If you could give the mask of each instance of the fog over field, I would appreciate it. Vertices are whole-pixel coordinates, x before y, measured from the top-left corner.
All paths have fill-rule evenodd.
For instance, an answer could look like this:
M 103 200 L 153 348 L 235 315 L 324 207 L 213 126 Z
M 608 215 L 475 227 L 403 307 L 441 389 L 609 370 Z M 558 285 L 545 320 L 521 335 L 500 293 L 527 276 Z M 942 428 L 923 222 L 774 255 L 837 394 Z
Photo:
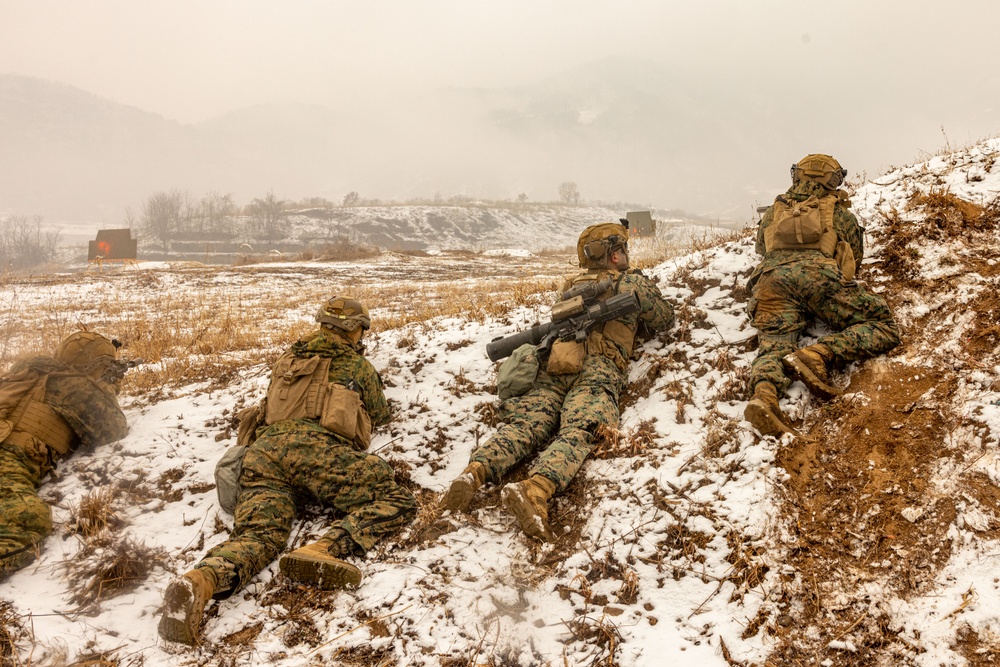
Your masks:
M 417 4 L 394 1 L 373 6 L 332 3 L 151 2 L 25 3 L 2 0 L 0 15 L 0 213 L 41 214 L 51 223 L 85 220 L 113 226 L 155 190 L 182 189 L 196 198 L 210 192 L 229 194 L 241 205 L 270 191 L 287 201 L 320 196 L 338 204 L 349 191 L 384 200 L 462 196 L 493 199 L 557 201 L 559 184 L 573 181 L 585 202 L 628 202 L 741 222 L 786 186 L 788 164 L 811 152 L 832 152 L 854 174 L 869 174 L 998 132 L 1000 79 L 991 65 L 1000 6 L 981 0 L 952 5 L 933 2 L 843 2 L 834 7 L 790 2 L 513 2 L 490 4 L 435 0 Z

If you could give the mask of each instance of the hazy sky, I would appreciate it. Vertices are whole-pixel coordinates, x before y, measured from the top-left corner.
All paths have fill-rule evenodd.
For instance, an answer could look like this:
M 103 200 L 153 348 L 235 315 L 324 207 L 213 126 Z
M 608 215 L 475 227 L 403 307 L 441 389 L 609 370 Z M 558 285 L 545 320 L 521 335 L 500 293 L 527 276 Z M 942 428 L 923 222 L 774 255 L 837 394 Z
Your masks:
M 770 141 L 751 168 L 766 181 L 747 185 L 736 200 L 766 198 L 785 183 L 788 163 L 808 152 L 833 151 L 853 172 L 873 174 L 940 149 L 1000 133 L 1000 76 L 997 72 L 1000 3 L 995 0 L 849 0 L 833 3 L 774 0 L 503 0 L 372 0 L 364 3 L 323 0 L 64 0 L 0 1 L 0 72 L 53 80 L 184 123 L 195 123 L 252 105 L 294 102 L 327 106 L 391 109 L 405 114 L 413 95 L 449 87 L 499 89 L 539 82 L 574 67 L 617 55 L 652 62 L 699 96 L 696 104 L 730 110 L 753 97 L 757 114 L 774 110 L 772 128 L 761 123 L 746 130 Z M 704 197 L 660 196 L 652 185 L 638 195 L 659 205 L 709 209 Z M 438 188 L 496 195 L 487 186 L 457 180 L 441 186 L 429 181 L 414 185 L 426 195 Z M 585 192 L 612 198 L 626 189 L 595 173 Z M 730 137 L 719 136 L 719 145 L 705 147 L 722 160 Z M 381 192 L 369 179 L 365 189 L 391 198 L 403 188 Z M 503 185 L 508 190 L 532 187 L 530 182 Z M 664 154 L 662 162 L 682 162 L 685 158 Z M 788 117 L 804 122 L 794 129 Z M 554 188 L 546 183 L 540 197 Z
M 847 95 L 877 95 L 906 86 L 925 86 L 933 93 L 977 86 L 996 65 L 1000 3 L 990 0 L 849 1 L 834 3 L 733 0 L 552 1 L 400 0 L 372 2 L 227 0 L 1 1 L 0 6 L 0 71 L 52 79 L 183 122 L 199 121 L 230 110 L 258 103 L 293 100 L 326 104 L 349 95 L 390 96 L 406 91 L 445 86 L 500 86 L 533 80 L 588 61 L 616 54 L 645 58 L 723 86 L 734 77 L 766 81 L 773 72 L 853 84 Z

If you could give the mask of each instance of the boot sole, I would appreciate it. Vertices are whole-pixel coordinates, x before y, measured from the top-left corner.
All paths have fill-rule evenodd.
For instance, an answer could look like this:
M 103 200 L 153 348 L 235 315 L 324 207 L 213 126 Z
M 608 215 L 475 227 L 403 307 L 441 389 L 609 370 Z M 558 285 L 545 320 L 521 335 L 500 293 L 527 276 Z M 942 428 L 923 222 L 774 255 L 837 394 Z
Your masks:
M 548 542 L 554 541 L 554 537 L 546 521 L 536 513 L 532 505 L 518 485 L 512 484 L 503 488 L 501 492 L 501 500 L 506 510 L 514 515 L 522 529 L 526 534 L 537 539 Z
M 459 478 L 452 483 L 442 502 L 442 507 L 448 510 L 466 512 L 471 503 L 477 489 L 474 485 L 467 480 Z
M 762 435 L 769 436 L 780 436 L 786 433 L 790 433 L 794 435 L 798 435 L 797 431 L 791 428 L 772 412 L 762 401 L 756 400 L 752 400 L 748 403 L 744 413 L 745 419 L 753 425 Z
M 819 377 L 803 362 L 798 357 L 793 354 L 788 354 L 781 360 L 788 371 L 797 379 L 801 380 L 814 395 L 824 400 L 829 400 L 842 395 L 842 391 L 835 387 L 825 382 Z
M 194 592 L 191 584 L 184 580 L 170 582 L 164 594 L 165 609 L 158 626 L 159 635 L 166 640 L 193 646 L 196 642 L 196 636 L 201 617 L 194 608 Z M 191 619 L 196 614 L 197 618 Z
M 316 586 L 322 590 L 331 590 L 347 588 L 355 588 L 360 585 L 362 574 L 358 568 L 344 561 L 337 559 L 314 558 L 307 556 L 293 556 L 282 557 L 279 563 L 279 570 L 291 580 Z

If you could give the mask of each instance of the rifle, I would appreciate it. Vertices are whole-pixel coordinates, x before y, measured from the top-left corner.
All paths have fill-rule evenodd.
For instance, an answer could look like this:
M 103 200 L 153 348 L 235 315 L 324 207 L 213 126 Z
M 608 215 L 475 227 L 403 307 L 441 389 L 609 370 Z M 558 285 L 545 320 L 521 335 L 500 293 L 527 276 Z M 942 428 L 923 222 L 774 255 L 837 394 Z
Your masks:
M 619 318 L 641 310 L 637 296 L 631 292 L 615 295 L 602 302 L 591 303 L 613 286 L 611 279 L 606 278 L 595 283 L 584 283 L 562 293 L 562 299 L 552 308 L 551 321 L 537 325 L 525 331 L 508 336 L 495 338 L 487 346 L 487 354 L 492 362 L 508 357 L 518 347 L 525 344 L 534 344 L 542 351 L 547 352 L 555 341 L 559 339 L 582 342 L 586 340 L 591 330 L 598 324 Z
M 131 360 L 117 359 L 110 362 L 104 372 L 102 379 L 109 383 L 117 385 L 121 382 L 124 376 L 127 371 L 144 363 L 142 358 L 129 359 Z

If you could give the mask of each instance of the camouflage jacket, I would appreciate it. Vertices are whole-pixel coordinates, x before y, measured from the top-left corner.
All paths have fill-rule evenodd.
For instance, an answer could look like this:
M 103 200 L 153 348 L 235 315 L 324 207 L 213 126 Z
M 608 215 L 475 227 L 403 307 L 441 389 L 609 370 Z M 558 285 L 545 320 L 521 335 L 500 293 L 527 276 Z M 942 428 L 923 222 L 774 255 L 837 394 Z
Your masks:
M 759 276 L 779 266 L 800 261 L 816 261 L 824 258 L 818 250 L 776 250 L 769 253 L 765 252 L 764 231 L 773 221 L 773 204 L 763 215 L 757 229 L 756 240 L 756 252 L 764 258 L 751 275 L 747 287 L 752 288 Z M 848 209 L 849 200 L 847 204 L 838 202 L 834 208 L 834 227 L 839 240 L 845 241 L 851 246 L 856 263 L 859 267 L 864 254 L 863 230 L 855 215 Z M 815 182 L 804 180 L 790 188 L 783 196 L 787 200 L 799 202 L 804 201 L 813 195 L 821 196 L 831 192 Z
M 128 433 L 128 426 L 125 416 L 118 404 L 112 385 L 97 381 L 51 357 L 38 356 L 17 363 L 0 378 L 0 385 L 31 380 L 44 382 L 44 402 L 64 420 L 82 444 L 93 446 L 103 445 L 120 439 Z M 0 406 L 0 414 L 8 414 L 14 405 Z
M 635 292 L 640 304 L 640 312 L 620 318 L 622 322 L 628 325 L 637 319 L 637 330 L 640 335 L 647 334 L 651 335 L 672 328 L 674 321 L 674 312 L 672 306 L 665 300 L 656 284 L 637 269 L 629 269 L 623 276 L 618 288 L 619 293 Z
M 353 379 L 374 428 L 389 423 L 391 417 L 387 401 L 384 394 L 380 376 L 372 364 L 340 336 L 323 328 L 315 332 L 308 334 L 292 345 L 289 352 L 299 357 L 318 356 L 331 359 L 329 370 L 329 381 L 347 386 Z M 314 420 L 292 420 L 301 424 L 305 430 L 324 430 Z M 287 423 L 282 429 L 287 430 Z

